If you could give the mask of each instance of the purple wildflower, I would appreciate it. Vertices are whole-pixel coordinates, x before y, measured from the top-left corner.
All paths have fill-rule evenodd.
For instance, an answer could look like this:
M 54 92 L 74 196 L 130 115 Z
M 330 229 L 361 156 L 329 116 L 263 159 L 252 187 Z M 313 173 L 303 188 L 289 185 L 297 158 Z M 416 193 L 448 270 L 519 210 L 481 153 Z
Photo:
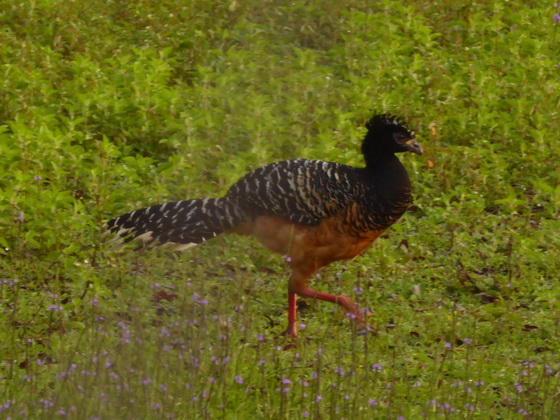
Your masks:
M 447 342 L 444 344 L 444 348 L 450 348 L 452 347 L 451 343 Z
M 382 366 L 378 363 L 375 363 L 371 365 L 372 370 L 378 371 L 381 371 L 382 370 Z
M 360 313 L 365 316 L 368 316 L 373 313 L 367 308 L 365 307 L 359 310 Z
M 17 216 L 18 221 L 22 222 L 23 220 L 24 222 L 24 213 L 23 211 L 19 211 L 18 214 L 18 218 Z
M 308 411 L 304 411 L 302 414 L 302 415 L 304 418 L 308 418 L 310 414 L 309 413 Z
M 334 371 L 334 373 L 340 375 L 340 376 L 344 376 L 345 373 L 343 369 L 341 368 L 335 368 Z
M 470 345 L 472 341 L 470 341 L 472 340 L 468 338 L 464 338 L 463 341 L 465 344 Z
M 553 16 L 553 21 L 556 22 L 560 21 L 560 14 L 556 13 Z
M 43 405 L 43 408 L 47 409 L 53 406 L 53 403 L 50 401 L 46 399 L 40 399 L 40 401 Z
M 41 180 L 44 178 L 40 175 L 38 175 L 34 177 L 33 180 L 36 181 Z
M 370 399 L 369 402 L 369 406 L 372 407 L 378 404 L 377 400 L 373 399 Z
M 243 378 L 241 376 L 237 375 L 236 375 L 234 379 L 235 379 L 235 381 L 239 384 L 243 384 Z

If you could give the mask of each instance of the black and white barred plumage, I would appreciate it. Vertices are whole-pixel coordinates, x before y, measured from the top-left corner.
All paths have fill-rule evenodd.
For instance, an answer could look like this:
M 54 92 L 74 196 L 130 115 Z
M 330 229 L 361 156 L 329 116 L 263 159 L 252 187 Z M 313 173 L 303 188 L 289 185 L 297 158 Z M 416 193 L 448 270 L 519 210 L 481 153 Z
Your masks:
M 191 247 L 242 224 L 251 222 L 260 216 L 279 216 L 297 224 L 316 226 L 329 217 L 341 217 L 340 230 L 360 238 L 361 233 L 386 229 L 399 218 L 411 202 L 410 183 L 406 171 L 394 154 L 399 152 L 410 151 L 420 154 L 422 148 L 415 142 L 411 142 L 415 135 L 393 117 L 385 115 L 372 117 L 366 126 L 368 130 L 361 149 L 366 161 L 366 168 L 357 168 L 336 163 L 305 159 L 297 159 L 274 163 L 254 170 L 233 184 L 225 196 L 220 198 L 193 199 L 156 205 L 128 213 L 108 222 L 108 228 L 127 241 L 140 238 L 147 245 L 175 244 L 180 249 Z

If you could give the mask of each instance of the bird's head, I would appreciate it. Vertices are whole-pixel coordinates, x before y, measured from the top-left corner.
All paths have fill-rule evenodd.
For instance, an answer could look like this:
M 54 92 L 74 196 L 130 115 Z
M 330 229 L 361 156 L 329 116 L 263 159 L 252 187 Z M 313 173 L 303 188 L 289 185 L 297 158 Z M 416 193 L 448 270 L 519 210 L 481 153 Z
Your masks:
M 402 121 L 395 117 L 388 114 L 374 115 L 366 124 L 367 132 L 362 145 L 362 151 L 367 161 L 386 154 L 391 154 L 405 152 L 412 152 L 416 154 L 421 155 L 423 151 L 421 145 L 416 141 L 414 131 L 409 130 Z

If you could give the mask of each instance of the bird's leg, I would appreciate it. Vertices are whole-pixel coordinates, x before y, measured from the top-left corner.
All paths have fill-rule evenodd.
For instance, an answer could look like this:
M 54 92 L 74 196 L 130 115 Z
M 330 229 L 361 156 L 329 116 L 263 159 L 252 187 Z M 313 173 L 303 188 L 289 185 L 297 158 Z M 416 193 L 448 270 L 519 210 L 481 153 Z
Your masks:
M 297 308 L 296 301 L 297 297 L 296 293 L 288 291 L 288 326 L 283 334 L 291 338 L 297 337 L 297 331 L 296 318 Z
M 316 291 L 308 288 L 304 287 L 296 291 L 297 295 L 302 297 L 306 297 L 325 301 L 338 304 L 343 307 L 346 311 L 347 316 L 358 326 L 364 326 L 363 318 L 356 305 L 353 301 L 346 297 L 342 296 L 334 295 Z
M 357 326 L 362 327 L 364 326 L 363 318 L 354 302 L 347 297 L 329 294 L 310 289 L 306 284 L 311 273 L 304 274 L 300 272 L 294 272 L 289 280 L 288 293 L 288 326 L 283 334 L 291 338 L 297 337 L 297 326 L 296 324 L 297 310 L 296 300 L 298 295 L 304 297 L 321 300 L 337 304 L 343 307 L 346 311 L 347 315 Z
M 297 299 L 298 289 L 305 286 L 314 269 L 301 267 L 295 268 L 293 266 L 293 271 L 289 279 L 288 288 L 288 324 L 287 328 L 282 334 L 292 338 L 297 337 L 297 326 L 296 322 L 297 314 Z

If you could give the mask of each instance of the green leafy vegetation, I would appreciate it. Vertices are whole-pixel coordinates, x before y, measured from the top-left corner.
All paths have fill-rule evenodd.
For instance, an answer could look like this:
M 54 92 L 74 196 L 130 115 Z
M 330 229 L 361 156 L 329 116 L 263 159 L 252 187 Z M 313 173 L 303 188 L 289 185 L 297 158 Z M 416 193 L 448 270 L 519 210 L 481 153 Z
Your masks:
M 16 419 L 311 418 L 557 418 L 560 414 L 560 283 L 560 170 L 559 8 L 554 3 L 516 0 L 491 2 L 449 1 L 283 1 L 113 2 L 79 1 L 0 1 L 0 319 L 0 417 Z M 340 310 L 328 304 L 309 301 L 300 307 L 301 337 L 291 343 L 279 335 L 286 323 L 286 266 L 247 237 L 223 237 L 179 254 L 163 249 L 140 253 L 112 249 L 102 227 L 107 220 L 129 210 L 169 200 L 222 195 L 231 183 L 251 169 L 278 160 L 303 157 L 360 165 L 359 147 L 366 119 L 375 111 L 399 114 L 415 129 L 426 155 L 401 157 L 415 185 L 415 206 L 360 259 L 327 267 L 313 283 L 317 289 L 351 296 L 370 311 L 371 334 L 358 336 Z

